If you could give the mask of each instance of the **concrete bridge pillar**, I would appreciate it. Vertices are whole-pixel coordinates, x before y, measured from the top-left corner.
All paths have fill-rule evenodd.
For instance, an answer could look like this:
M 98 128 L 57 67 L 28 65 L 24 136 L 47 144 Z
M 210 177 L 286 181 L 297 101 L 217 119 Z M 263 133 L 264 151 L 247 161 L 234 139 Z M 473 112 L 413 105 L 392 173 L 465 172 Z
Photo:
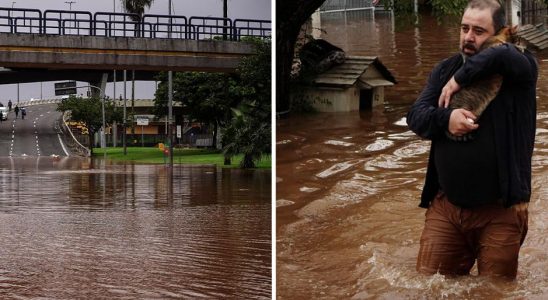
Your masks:
M 101 98 L 104 97 L 105 93 L 106 85 L 108 77 L 108 73 L 103 73 L 99 79 L 98 77 L 95 81 L 91 81 L 90 80 L 89 85 L 93 87 L 89 89 L 92 97 L 97 97 Z

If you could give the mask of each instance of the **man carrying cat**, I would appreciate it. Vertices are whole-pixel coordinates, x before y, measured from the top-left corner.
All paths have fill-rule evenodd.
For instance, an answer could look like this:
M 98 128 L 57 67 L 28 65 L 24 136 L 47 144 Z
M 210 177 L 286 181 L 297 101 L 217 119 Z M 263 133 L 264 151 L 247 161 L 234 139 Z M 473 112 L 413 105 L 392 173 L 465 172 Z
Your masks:
M 427 208 L 425 224 L 422 234 L 417 262 L 417 270 L 424 274 L 467 275 L 476 261 L 480 275 L 499 276 L 512 279 L 517 275 L 519 249 L 527 233 L 527 205 L 531 196 L 531 162 L 536 126 L 536 86 L 538 67 L 535 58 L 526 50 L 524 54 L 511 43 L 478 51 L 484 42 L 505 26 L 505 12 L 497 0 L 473 0 L 468 3 L 463 15 L 460 30 L 460 53 L 444 60 L 433 69 L 426 86 L 407 114 L 407 121 L 410 129 L 420 136 L 432 141 L 425 182 L 419 206 Z M 499 73 L 503 78 L 502 86 L 496 97 L 485 110 L 479 119 L 471 112 L 461 108 L 456 109 L 448 108 L 451 95 L 472 82 Z M 455 141 L 446 137 L 446 131 L 458 136 L 474 131 L 474 139 L 466 142 Z

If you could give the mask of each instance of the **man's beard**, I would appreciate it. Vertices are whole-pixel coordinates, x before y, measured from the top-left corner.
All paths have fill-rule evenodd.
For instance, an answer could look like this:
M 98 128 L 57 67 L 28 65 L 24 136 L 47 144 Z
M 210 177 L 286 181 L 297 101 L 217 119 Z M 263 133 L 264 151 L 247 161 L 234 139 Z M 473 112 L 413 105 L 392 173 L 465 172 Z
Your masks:
M 478 50 L 473 43 L 465 43 L 462 47 L 461 52 L 466 56 L 471 56 L 477 53 L 478 51 Z M 473 51 L 472 52 L 471 54 L 467 53 L 464 51 L 465 49 Z

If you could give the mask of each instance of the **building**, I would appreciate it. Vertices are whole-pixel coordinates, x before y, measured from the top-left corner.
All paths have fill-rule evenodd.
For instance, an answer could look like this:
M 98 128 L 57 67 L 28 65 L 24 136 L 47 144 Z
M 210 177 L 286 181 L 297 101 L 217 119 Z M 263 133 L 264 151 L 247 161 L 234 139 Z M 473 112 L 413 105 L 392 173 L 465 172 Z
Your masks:
M 391 86 L 397 83 L 390 71 L 385 67 L 377 57 L 365 56 L 347 56 L 344 63 L 333 67 L 325 72 L 318 75 L 312 80 L 312 86 L 304 88 L 303 92 L 306 99 L 312 103 L 313 107 L 322 112 L 344 112 L 370 109 L 384 103 L 384 87 Z

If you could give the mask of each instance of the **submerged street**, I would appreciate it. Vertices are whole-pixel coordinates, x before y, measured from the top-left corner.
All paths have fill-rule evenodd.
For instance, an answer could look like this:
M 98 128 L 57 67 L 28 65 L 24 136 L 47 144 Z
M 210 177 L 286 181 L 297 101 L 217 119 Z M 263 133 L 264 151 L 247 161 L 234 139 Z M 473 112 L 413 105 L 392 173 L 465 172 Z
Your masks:
M 517 280 L 511 283 L 478 277 L 476 268 L 471 277 L 447 278 L 441 275 L 423 276 L 414 271 L 426 210 L 418 207 L 420 195 L 423 186 L 430 143 L 419 138 L 408 129 L 405 118 L 407 111 L 422 89 L 434 65 L 458 50 L 458 28 L 438 23 L 430 15 L 422 15 L 420 27 L 396 28 L 390 17 L 349 12 L 322 15 L 323 38 L 346 51 L 348 55 L 377 56 L 397 78 L 398 84 L 386 90 L 385 104 L 368 111 L 344 113 L 323 113 L 292 116 L 277 122 L 277 160 L 276 164 L 277 198 L 277 298 L 283 299 L 547 299 L 548 290 L 546 221 L 548 217 L 548 117 L 548 56 L 539 56 L 539 77 L 537 85 L 537 132 L 533 164 L 532 196 L 529 208 L 529 231 L 521 250 Z
M 0 299 L 79 299 L 145 298 L 150 299 L 213 298 L 266 299 L 271 296 L 271 207 L 270 170 L 247 171 L 218 168 L 214 166 L 174 166 L 172 182 L 167 168 L 163 165 L 112 164 L 105 161 L 85 158 L 9 157 L 0 157 L 0 276 Z
M 27 156 L 49 156 L 53 155 L 60 156 L 67 156 L 69 150 L 63 145 L 59 129 L 62 113 L 56 110 L 57 104 L 44 104 L 42 105 L 32 105 L 26 107 L 27 114 L 23 120 L 21 112 L 17 118 L 13 109 L 8 115 L 8 119 L 0 122 L 0 157 L 10 156 L 14 157 Z

